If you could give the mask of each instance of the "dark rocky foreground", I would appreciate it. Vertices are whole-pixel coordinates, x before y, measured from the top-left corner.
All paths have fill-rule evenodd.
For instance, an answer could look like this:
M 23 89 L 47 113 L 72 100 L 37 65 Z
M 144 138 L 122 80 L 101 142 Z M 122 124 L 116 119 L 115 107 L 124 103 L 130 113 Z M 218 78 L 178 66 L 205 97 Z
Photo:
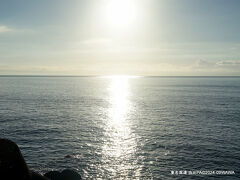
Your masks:
M 75 171 L 74 170 L 66 169 L 61 172 L 55 171 L 51 171 L 43 175 L 40 174 L 29 169 L 17 145 L 13 142 L 7 139 L 0 139 L 0 180 L 81 180 L 81 176 Z

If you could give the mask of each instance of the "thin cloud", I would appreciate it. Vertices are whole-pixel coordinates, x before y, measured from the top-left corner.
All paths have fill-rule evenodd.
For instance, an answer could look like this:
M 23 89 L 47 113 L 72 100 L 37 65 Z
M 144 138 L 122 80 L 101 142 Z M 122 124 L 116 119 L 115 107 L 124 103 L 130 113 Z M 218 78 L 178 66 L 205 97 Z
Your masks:
M 4 33 L 13 31 L 14 30 L 6 26 L 2 25 L 0 25 L 0 33 Z
M 224 61 L 220 61 L 216 64 L 219 66 L 240 66 L 240 60 L 228 60 Z
M 88 45 L 102 44 L 106 44 L 111 42 L 111 40 L 109 39 L 103 38 L 99 38 L 97 39 L 93 39 L 85 40 L 80 43 Z
M 215 65 L 216 64 L 205 60 L 199 60 L 194 64 L 193 68 L 202 69 L 204 69 L 213 68 Z
M 0 34 L 12 32 L 15 34 L 24 34 L 35 33 L 38 32 L 32 29 L 27 29 L 15 28 L 11 28 L 5 25 L 0 25 Z
M 235 67 L 240 66 L 240 60 L 223 60 L 215 62 L 208 61 L 204 60 L 198 60 L 200 61 L 196 61 L 195 65 L 192 67 L 202 69 L 216 68 Z

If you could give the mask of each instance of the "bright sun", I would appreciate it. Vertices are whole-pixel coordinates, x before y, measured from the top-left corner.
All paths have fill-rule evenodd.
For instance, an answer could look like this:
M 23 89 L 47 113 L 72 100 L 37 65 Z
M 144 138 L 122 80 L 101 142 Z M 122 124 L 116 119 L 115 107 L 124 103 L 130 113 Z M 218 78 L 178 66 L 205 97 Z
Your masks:
M 105 14 L 107 22 L 109 25 L 117 27 L 126 27 L 135 21 L 136 17 L 136 13 L 135 2 L 132 0 L 109 0 L 106 6 Z

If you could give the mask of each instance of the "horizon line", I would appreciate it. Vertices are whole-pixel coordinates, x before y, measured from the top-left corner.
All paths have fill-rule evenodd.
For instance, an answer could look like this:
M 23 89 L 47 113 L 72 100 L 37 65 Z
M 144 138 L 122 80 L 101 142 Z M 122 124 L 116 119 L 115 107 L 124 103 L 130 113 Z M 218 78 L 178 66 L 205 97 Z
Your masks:
M 154 78 L 154 77 L 171 78 L 214 78 L 212 77 L 219 78 L 240 78 L 240 75 L 234 76 L 228 75 L 222 76 L 224 75 L 207 76 L 203 76 L 193 75 L 195 76 L 187 75 L 186 76 L 180 75 L 181 76 L 176 75 L 172 76 L 158 75 L 13 75 L 1 75 L 0 73 L 0 77 L 87 77 L 106 77 L 123 76 L 132 77 L 136 76 L 142 78 L 146 78 L 150 77 Z

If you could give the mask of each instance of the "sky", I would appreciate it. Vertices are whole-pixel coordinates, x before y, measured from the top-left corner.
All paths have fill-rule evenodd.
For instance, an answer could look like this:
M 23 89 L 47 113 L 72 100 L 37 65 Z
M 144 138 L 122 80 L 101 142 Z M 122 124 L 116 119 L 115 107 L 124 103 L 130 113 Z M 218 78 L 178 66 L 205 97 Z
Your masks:
M 0 75 L 129 75 L 154 76 L 240 76 L 240 0 L 234 0 L 40 0 L 0 0 Z

